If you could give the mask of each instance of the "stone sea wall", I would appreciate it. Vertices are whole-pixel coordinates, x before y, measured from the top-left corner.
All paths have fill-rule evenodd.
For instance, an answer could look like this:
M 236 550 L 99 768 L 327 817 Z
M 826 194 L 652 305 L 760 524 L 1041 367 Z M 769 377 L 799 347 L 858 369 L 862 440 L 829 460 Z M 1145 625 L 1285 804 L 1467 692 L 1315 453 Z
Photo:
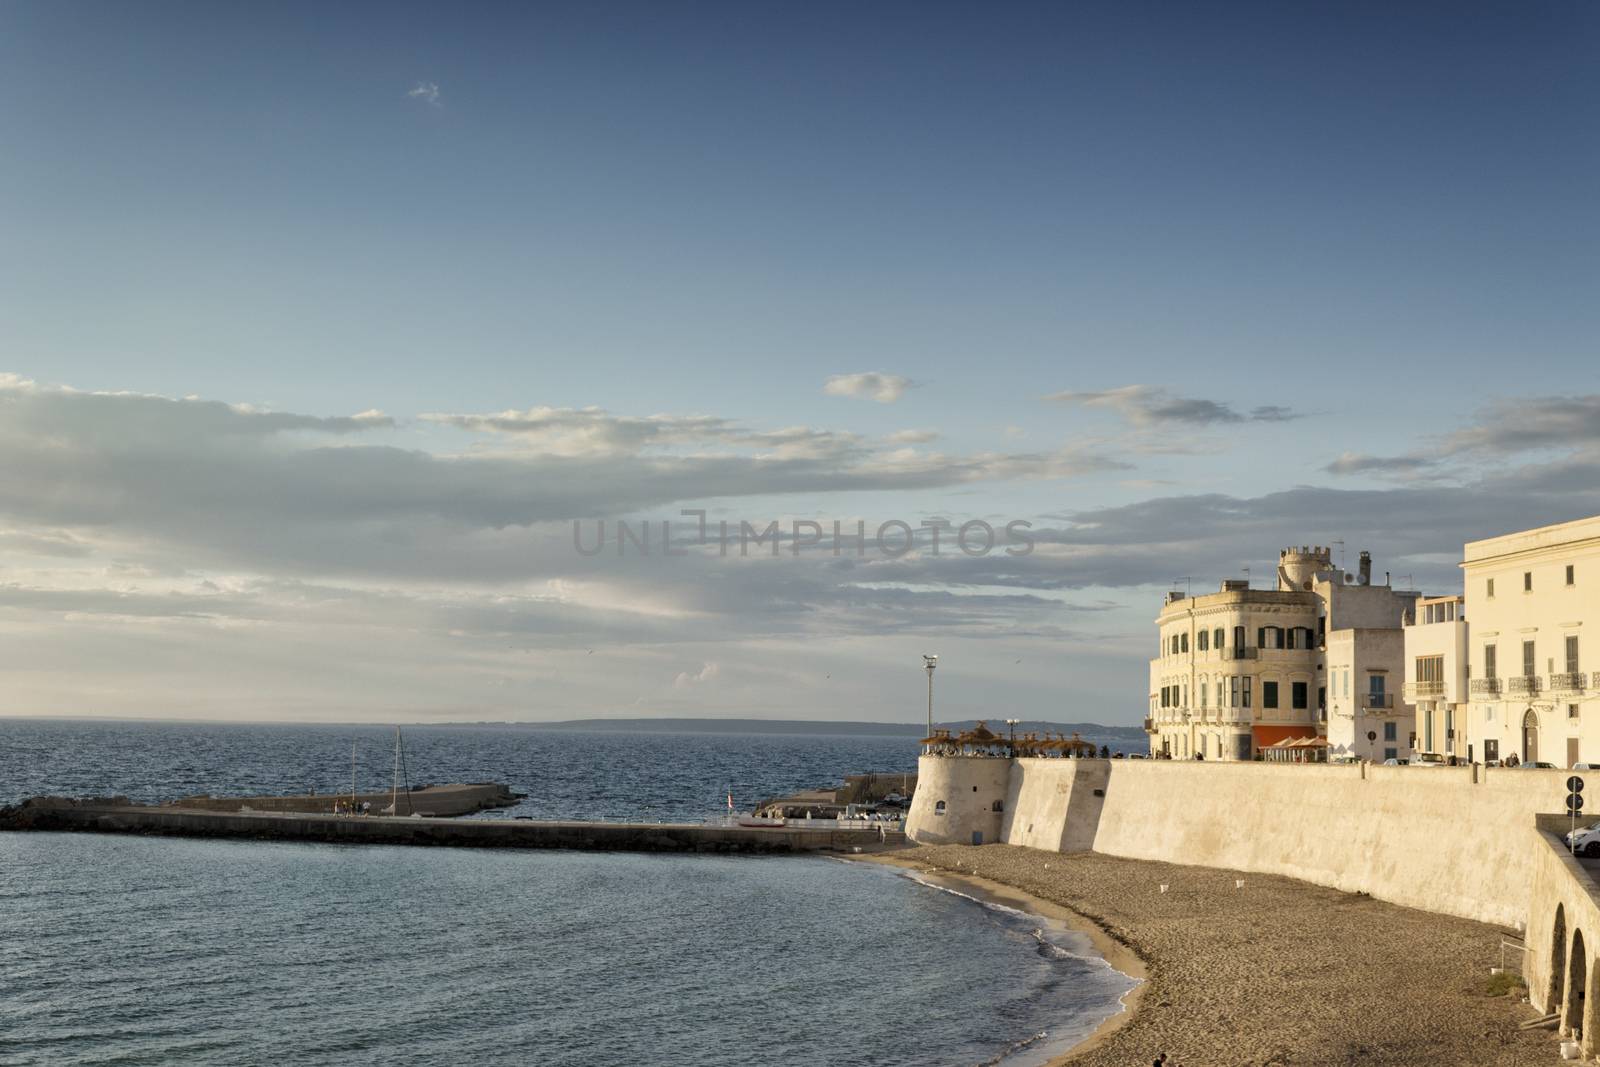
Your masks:
M 1568 771 L 1458 767 L 1430 768 L 1120 760 L 1011 759 L 925 756 L 906 830 L 913 840 L 926 843 L 971 843 L 974 831 L 986 842 L 998 841 L 1056 851 L 1092 850 L 1110 855 L 1284 875 L 1421 909 L 1510 926 L 1526 923 L 1533 892 L 1528 850 L 1535 815 L 1563 810 Z M 1590 794 L 1600 803 L 1600 773 L 1595 773 Z

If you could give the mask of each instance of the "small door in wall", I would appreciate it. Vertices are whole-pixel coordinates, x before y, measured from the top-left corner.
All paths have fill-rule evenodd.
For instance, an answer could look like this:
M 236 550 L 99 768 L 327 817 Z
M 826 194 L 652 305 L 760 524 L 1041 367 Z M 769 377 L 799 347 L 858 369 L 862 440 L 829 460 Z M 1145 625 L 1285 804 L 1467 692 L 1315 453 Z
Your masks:
M 981 845 L 983 842 L 983 835 L 982 831 L 972 831 L 972 845 Z
M 1569 768 L 1579 762 L 1579 738 L 1567 738 L 1567 767 Z

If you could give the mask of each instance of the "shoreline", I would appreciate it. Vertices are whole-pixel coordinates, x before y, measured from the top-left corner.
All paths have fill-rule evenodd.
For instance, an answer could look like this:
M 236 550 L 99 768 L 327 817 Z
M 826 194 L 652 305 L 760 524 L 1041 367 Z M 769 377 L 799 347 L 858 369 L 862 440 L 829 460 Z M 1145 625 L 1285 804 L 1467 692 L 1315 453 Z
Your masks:
M 1510 1067 L 1560 1058 L 1551 1032 L 1519 1029 L 1534 1013 L 1519 994 L 1492 993 L 1488 969 L 1499 962 L 1500 927 L 1405 907 L 1280 876 L 1115 857 L 1093 852 L 1059 853 L 1005 845 L 917 846 L 881 855 L 851 857 L 925 872 L 975 888 L 999 903 L 1067 922 L 1086 933 L 1111 967 L 1142 980 L 1124 998 L 1124 1010 L 1104 1020 L 1088 1037 L 1050 1059 L 1048 1067 L 1130 1067 L 1166 1052 L 1171 1067 L 1224 1064 L 1407 1067 L 1420 1063 L 1471 1063 L 1479 1067 Z
M 1031 894 L 1015 886 L 976 874 L 951 870 L 919 861 L 901 853 L 879 853 L 839 857 L 850 862 L 873 863 L 933 875 L 942 880 L 971 889 L 978 898 L 1013 908 L 1026 913 L 1061 922 L 1074 931 L 1085 935 L 1098 955 L 1114 970 L 1134 980 L 1136 984 L 1118 998 L 1122 1009 L 1101 1020 L 1089 1033 L 1046 1061 L 1045 1067 L 1066 1067 L 1074 1058 L 1103 1044 L 1114 1033 L 1134 1018 L 1149 982 L 1146 964 L 1133 948 L 1112 935 L 1108 929 L 1091 917 L 1049 899 Z

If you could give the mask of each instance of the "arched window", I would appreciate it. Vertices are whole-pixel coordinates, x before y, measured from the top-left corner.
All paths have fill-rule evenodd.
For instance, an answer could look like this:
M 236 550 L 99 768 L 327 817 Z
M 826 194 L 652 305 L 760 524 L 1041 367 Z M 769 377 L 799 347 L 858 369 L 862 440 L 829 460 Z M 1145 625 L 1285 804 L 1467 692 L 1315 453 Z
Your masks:
M 935 803 L 935 815 L 940 816 L 944 815 L 946 811 L 946 802 L 941 800 Z
M 1180 652 L 1185 653 L 1189 652 L 1188 633 L 1184 633 L 1180 635 Z
M 1197 651 L 1208 651 L 1209 637 L 1209 631 L 1205 630 L 1201 630 L 1197 636 Z
M 992 807 L 992 812 L 1004 812 L 1004 804 L 1003 800 L 998 799 L 993 802 Z
M 1233 634 L 1233 644 L 1236 649 L 1241 649 L 1246 646 L 1245 633 L 1245 626 L 1235 626 Z
M 1225 632 L 1223 628 L 1219 627 L 1214 630 L 1214 647 L 1218 650 L 1222 650 L 1225 646 L 1224 640 Z
M 1207 701 L 1208 687 L 1208 683 L 1202 679 L 1199 688 L 1199 707 L 1204 708 L 1208 707 Z

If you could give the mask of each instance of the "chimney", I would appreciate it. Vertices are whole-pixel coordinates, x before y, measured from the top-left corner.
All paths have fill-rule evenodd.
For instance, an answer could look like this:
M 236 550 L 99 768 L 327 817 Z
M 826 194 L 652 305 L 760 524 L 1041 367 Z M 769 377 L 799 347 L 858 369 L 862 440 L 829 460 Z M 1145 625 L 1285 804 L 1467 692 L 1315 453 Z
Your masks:
M 1362 550 L 1359 557 L 1358 584 L 1364 586 L 1369 585 L 1371 581 L 1372 560 L 1370 551 Z

